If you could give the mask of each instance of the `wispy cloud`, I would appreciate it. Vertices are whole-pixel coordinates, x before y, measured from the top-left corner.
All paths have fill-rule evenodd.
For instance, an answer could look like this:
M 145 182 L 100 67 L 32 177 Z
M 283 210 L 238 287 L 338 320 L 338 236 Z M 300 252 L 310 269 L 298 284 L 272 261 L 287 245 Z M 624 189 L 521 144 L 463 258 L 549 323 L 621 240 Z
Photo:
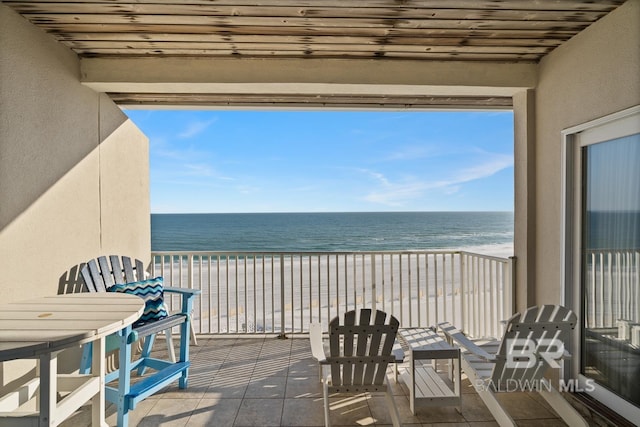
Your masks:
M 426 190 L 427 182 L 418 182 L 410 178 L 399 182 L 393 182 L 382 173 L 368 169 L 361 169 L 357 169 L 357 171 L 370 177 L 376 184 L 376 189 L 364 197 L 364 200 L 389 206 L 395 207 L 402 206 L 405 201 L 418 197 Z
M 494 154 L 484 162 L 470 167 L 461 169 L 453 173 L 449 178 L 441 180 L 423 180 L 413 177 L 404 178 L 394 182 L 379 172 L 363 169 L 358 170 L 373 178 L 377 183 L 377 188 L 366 195 L 363 200 L 392 207 L 402 207 L 408 202 L 423 197 L 428 191 L 438 190 L 447 195 L 454 194 L 460 191 L 463 184 L 480 179 L 489 177 L 506 168 L 513 166 L 513 160 L 510 155 Z
M 160 172 L 157 179 L 163 182 L 170 179 L 193 178 L 199 178 L 209 181 L 232 181 L 235 179 L 226 175 L 217 168 L 216 156 L 212 152 L 191 145 L 184 147 L 176 148 L 169 143 L 170 140 L 164 136 L 152 138 L 152 169 Z
M 203 121 L 195 121 L 188 124 L 185 130 L 184 130 L 177 135 L 179 138 L 184 139 L 191 138 L 203 132 L 218 119 L 214 118 L 209 120 Z
M 423 145 L 417 145 L 413 146 L 408 146 L 396 151 L 389 154 L 384 160 L 390 161 L 415 160 L 433 156 L 437 154 L 435 147 L 431 146 Z
M 177 170 L 178 174 L 185 176 L 207 178 L 211 178 L 224 181 L 234 181 L 234 178 L 220 174 L 221 173 L 210 165 L 205 163 L 190 163 L 182 165 L 182 170 Z
M 222 181 L 235 181 L 233 177 L 228 175 L 217 169 L 213 161 L 207 158 L 206 153 L 202 153 L 198 156 L 193 153 L 183 152 L 164 151 L 161 153 L 156 151 L 156 155 L 162 157 L 162 160 L 156 160 L 152 178 L 157 182 L 163 182 L 163 183 L 183 180 L 196 183 L 196 181 L 206 184 Z
M 184 174 L 189 176 L 208 177 L 213 176 L 213 171 L 210 165 L 204 164 L 184 164 Z
M 475 180 L 491 176 L 500 171 L 509 167 L 513 166 L 513 159 L 511 155 L 497 154 L 492 154 L 489 159 L 483 163 L 464 169 L 459 172 L 454 180 L 456 184 Z
M 408 201 L 422 196 L 429 187 L 429 183 L 416 181 L 414 182 L 409 182 L 389 183 L 389 184 L 369 193 L 363 199 L 367 201 L 392 207 L 400 207 L 405 205 Z
M 235 190 L 239 193 L 244 195 L 257 193 L 261 190 L 260 187 L 246 184 L 247 185 L 239 185 L 235 186 Z
M 384 186 L 388 186 L 392 185 L 386 177 L 381 173 L 367 169 L 358 168 L 360 169 L 355 169 L 359 172 L 367 175 L 371 177 L 380 183 Z
M 155 135 L 150 138 L 150 151 L 152 159 L 161 159 L 168 160 L 172 162 L 188 162 L 192 159 L 202 159 L 203 156 L 209 156 L 210 152 L 195 149 L 189 146 L 174 146 L 171 136 L 164 134 L 166 135 Z

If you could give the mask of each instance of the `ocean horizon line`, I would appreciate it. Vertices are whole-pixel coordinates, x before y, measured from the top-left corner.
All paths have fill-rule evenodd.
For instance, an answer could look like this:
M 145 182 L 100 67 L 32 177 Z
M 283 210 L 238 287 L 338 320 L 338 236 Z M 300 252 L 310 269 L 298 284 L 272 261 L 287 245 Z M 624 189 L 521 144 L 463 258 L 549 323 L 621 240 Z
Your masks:
M 389 214 L 414 213 L 514 213 L 514 210 L 431 210 L 400 210 L 396 211 L 278 211 L 248 212 L 151 212 L 151 215 L 229 215 L 264 214 L 346 214 L 370 214 L 374 213 Z

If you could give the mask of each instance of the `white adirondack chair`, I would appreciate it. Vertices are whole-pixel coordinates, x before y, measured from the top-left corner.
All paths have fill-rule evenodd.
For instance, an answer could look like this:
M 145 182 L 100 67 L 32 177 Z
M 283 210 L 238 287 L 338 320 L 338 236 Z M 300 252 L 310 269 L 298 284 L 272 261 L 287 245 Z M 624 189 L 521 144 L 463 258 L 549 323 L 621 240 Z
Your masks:
M 147 274 L 142 261 L 125 256 L 112 256 L 108 257 L 102 256 L 83 265 L 80 273 L 83 282 L 88 292 L 104 292 L 111 286 L 116 283 L 120 283 L 140 281 L 147 279 Z M 171 328 L 164 331 L 166 338 L 166 342 L 168 358 L 172 363 L 176 362 L 175 352 L 172 335 Z M 143 357 L 149 357 L 155 338 L 155 334 L 150 334 L 144 341 L 144 346 L 142 351 Z M 91 346 L 85 346 L 84 351 L 81 370 L 86 370 L 90 369 L 90 356 L 87 351 Z M 168 309 L 165 304 L 165 309 Z
M 581 416 L 544 377 L 549 368 L 559 368 L 558 359 L 570 356 L 564 349 L 564 343 L 570 342 L 571 331 L 576 327 L 577 317 L 570 309 L 556 305 L 546 305 L 539 307 L 531 307 L 522 315 L 517 313 L 508 320 L 503 338 L 478 345 L 472 341 L 462 332 L 447 322 L 437 325 L 449 341 L 460 346 L 462 351 L 462 368 L 481 398 L 500 426 L 516 426 L 515 422 L 500 404 L 494 393 L 513 391 L 537 391 L 568 425 L 588 427 L 587 423 Z
M 339 321 L 339 317 L 335 317 L 329 324 L 329 345 L 327 354 L 323 341 L 321 324 L 310 324 L 310 336 L 312 355 L 319 361 L 323 390 L 325 423 L 327 427 L 331 425 L 328 399 L 329 393 L 348 393 L 385 392 L 387 402 L 392 418 L 394 426 L 400 426 L 400 419 L 397 407 L 388 382 L 387 373 L 387 364 L 396 362 L 396 357 L 392 351 L 399 324 L 398 320 L 391 315 L 386 323 L 387 314 L 381 311 L 374 311 L 367 309 L 360 309 L 358 319 L 355 310 L 345 313 L 343 325 Z

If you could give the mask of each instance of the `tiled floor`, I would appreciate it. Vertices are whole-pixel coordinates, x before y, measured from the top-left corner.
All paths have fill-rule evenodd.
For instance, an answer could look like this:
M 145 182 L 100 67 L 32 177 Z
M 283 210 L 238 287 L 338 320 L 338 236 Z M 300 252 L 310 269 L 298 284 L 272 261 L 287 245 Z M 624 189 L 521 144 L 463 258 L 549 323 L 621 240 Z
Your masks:
M 191 347 L 192 363 L 188 390 L 178 390 L 177 384 L 143 401 L 130 415 L 130 425 L 135 426 L 324 426 L 322 393 L 316 362 L 311 356 L 308 338 L 280 340 L 275 338 L 218 338 L 200 337 L 197 346 Z M 438 407 L 421 410 L 415 417 L 410 412 L 406 388 L 401 384 L 395 385 L 392 381 L 395 398 L 404 426 L 498 426 L 469 383 L 463 381 L 462 407 Z M 332 423 L 336 426 L 392 425 L 383 395 L 337 395 L 330 398 Z M 498 397 L 520 426 L 539 426 L 552 427 L 565 425 L 537 395 L 524 393 L 502 393 Z M 85 409 L 61 425 L 65 427 L 90 425 L 90 413 Z M 115 407 L 110 404 L 107 408 L 107 421 L 111 426 L 116 424 Z

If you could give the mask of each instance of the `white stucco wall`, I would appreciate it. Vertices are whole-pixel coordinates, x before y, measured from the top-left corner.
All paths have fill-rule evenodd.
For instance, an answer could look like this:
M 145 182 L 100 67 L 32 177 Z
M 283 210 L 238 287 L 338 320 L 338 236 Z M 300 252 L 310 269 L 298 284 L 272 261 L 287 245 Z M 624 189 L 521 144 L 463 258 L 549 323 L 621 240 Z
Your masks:
M 623 5 L 554 51 L 541 62 L 539 69 L 539 82 L 536 92 L 536 212 L 535 293 L 536 303 L 556 303 L 561 301 L 561 275 L 562 193 L 562 143 L 561 130 L 640 104 L 640 0 L 630 0 Z
M 80 84 L 78 59 L 75 54 L 0 3 L 0 270 L 0 292 L 3 302 L 41 295 L 52 295 L 58 292 L 59 278 L 75 265 L 101 254 L 128 254 L 148 261 L 150 254 L 150 227 L 148 161 L 148 140 L 108 97 Z

